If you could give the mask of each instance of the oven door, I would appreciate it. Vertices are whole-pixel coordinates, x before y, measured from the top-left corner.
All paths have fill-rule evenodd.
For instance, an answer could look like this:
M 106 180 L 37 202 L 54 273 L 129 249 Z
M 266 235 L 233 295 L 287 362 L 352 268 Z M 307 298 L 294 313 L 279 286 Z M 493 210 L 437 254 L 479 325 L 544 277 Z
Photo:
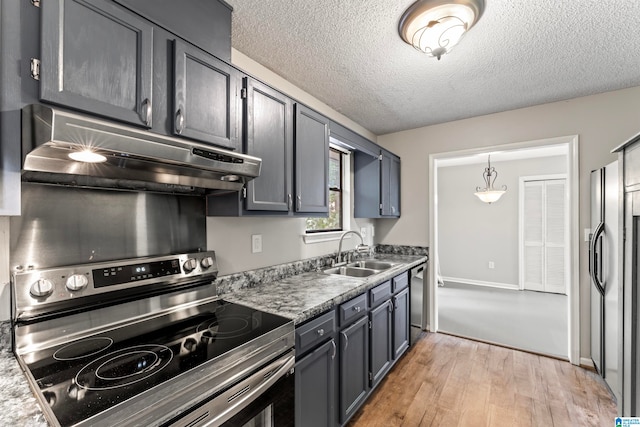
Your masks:
M 294 352 L 290 351 L 259 369 L 249 376 L 207 401 L 199 404 L 192 410 L 179 419 L 169 423 L 170 427 L 211 427 L 215 426 L 234 427 L 294 427 L 294 380 L 293 369 L 295 362 Z

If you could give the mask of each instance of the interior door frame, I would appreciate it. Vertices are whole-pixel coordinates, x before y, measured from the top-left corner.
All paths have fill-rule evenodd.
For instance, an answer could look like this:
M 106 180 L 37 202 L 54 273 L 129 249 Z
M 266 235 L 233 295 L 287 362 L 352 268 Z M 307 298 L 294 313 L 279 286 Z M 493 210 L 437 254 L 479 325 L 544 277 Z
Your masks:
M 431 266 L 429 270 L 428 290 L 429 310 L 429 322 L 428 329 L 433 332 L 438 332 L 437 270 L 438 260 L 438 238 L 437 195 L 438 181 L 437 166 L 438 160 L 449 158 L 481 154 L 493 151 L 501 151 L 514 150 L 564 144 L 567 146 L 567 182 L 570 198 L 568 215 L 570 223 L 569 267 L 568 298 L 568 355 L 570 363 L 580 365 L 580 334 L 579 323 L 580 317 L 579 306 L 579 249 L 580 245 L 579 214 L 579 135 L 569 135 L 559 137 L 521 142 L 441 153 L 429 154 L 429 247 Z

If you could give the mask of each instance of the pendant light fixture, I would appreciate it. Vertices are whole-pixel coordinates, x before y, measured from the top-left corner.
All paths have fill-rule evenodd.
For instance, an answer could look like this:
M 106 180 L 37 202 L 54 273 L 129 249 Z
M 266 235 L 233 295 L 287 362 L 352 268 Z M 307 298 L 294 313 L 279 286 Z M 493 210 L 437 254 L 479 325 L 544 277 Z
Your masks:
M 449 52 L 481 17 L 485 7 L 485 0 L 418 0 L 405 11 L 399 23 L 399 33 L 403 40 L 417 49 L 440 60 L 441 56 Z
M 483 202 L 490 204 L 499 200 L 506 191 L 508 186 L 503 185 L 500 191 L 493 188 L 493 184 L 494 184 L 498 174 L 494 167 L 491 166 L 490 161 L 490 154 L 488 157 L 488 166 L 484 170 L 483 174 L 483 178 L 485 182 L 485 188 L 483 189 L 480 187 L 476 187 L 476 191 L 474 194 Z

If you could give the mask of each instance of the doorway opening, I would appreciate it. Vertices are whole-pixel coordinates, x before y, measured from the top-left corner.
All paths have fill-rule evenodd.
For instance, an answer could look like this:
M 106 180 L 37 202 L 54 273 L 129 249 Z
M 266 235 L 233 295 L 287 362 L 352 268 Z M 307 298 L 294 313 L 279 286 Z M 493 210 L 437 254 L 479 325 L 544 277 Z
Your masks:
M 431 154 L 430 159 L 430 253 L 431 265 L 428 283 L 429 330 L 451 333 L 535 352 L 569 359 L 574 364 L 579 364 L 578 321 L 578 138 L 570 136 L 445 153 Z M 522 180 L 533 176 L 548 175 L 565 180 L 560 188 L 551 184 L 546 194 L 548 203 L 557 201 L 559 188 L 564 191 L 563 230 L 566 238 L 560 244 L 551 237 L 525 256 L 519 217 L 523 209 L 520 198 Z M 500 173 L 496 186 L 508 185 L 507 193 L 497 202 L 486 204 L 473 197 L 474 188 L 482 182 L 481 174 L 489 154 L 492 164 Z M 540 261 L 540 274 L 548 274 L 550 285 L 564 285 L 566 292 L 552 293 L 522 290 L 522 260 L 531 262 L 530 267 L 538 267 L 534 261 Z M 557 238 L 558 212 L 556 204 L 540 205 L 538 212 L 550 215 L 549 221 L 539 227 L 549 227 Z M 519 318 L 538 335 L 524 344 L 520 340 L 505 341 L 504 335 L 521 338 L 529 333 L 525 330 L 518 331 Z M 440 316 L 449 306 L 458 309 L 447 317 Z M 554 348 L 533 343 L 554 340 Z M 468 335 L 479 329 L 490 333 L 483 336 Z M 467 329 L 460 323 L 468 317 L 472 329 Z M 473 320 L 476 315 L 485 316 L 483 320 Z M 562 268 L 558 271 L 558 260 L 562 261 Z M 543 189 L 537 195 L 546 196 Z M 533 257 L 537 250 L 541 257 Z M 530 317 L 525 313 L 530 306 Z

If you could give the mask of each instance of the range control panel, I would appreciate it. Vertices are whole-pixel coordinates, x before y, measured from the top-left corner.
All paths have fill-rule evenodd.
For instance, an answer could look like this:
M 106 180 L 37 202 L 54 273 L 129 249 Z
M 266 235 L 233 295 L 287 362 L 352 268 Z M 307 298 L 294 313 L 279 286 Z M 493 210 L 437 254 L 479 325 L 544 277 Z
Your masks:
M 15 272 L 13 276 L 14 296 L 14 306 L 18 315 L 22 312 L 26 313 L 50 304 L 58 306 L 69 301 L 75 303 L 78 298 L 108 294 L 113 295 L 117 292 L 126 292 L 132 289 L 145 286 L 164 287 L 168 290 L 175 285 L 216 279 L 218 270 L 214 251 L 208 251 L 173 255 L 139 258 L 54 268 L 28 270 Z

